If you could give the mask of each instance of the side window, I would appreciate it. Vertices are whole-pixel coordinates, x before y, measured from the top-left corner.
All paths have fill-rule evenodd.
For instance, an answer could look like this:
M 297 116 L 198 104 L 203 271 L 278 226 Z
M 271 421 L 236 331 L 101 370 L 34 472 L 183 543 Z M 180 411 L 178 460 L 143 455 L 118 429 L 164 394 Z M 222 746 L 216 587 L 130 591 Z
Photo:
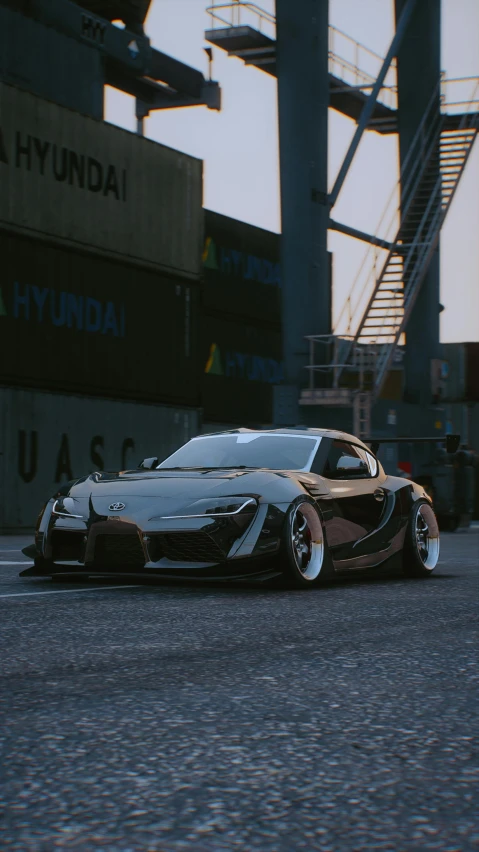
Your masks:
M 333 479 L 363 478 L 371 475 L 369 466 L 366 456 L 367 454 L 362 449 L 344 441 L 333 440 L 324 468 L 324 476 Z

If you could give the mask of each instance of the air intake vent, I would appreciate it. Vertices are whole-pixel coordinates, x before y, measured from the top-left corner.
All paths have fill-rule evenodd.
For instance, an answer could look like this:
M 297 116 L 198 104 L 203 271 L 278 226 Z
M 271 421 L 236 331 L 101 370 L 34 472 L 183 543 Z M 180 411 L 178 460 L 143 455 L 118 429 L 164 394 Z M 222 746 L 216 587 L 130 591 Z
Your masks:
M 84 533 L 62 531 L 60 530 L 54 530 L 52 533 L 52 549 L 53 561 L 82 561 L 84 548 Z
M 96 540 L 95 547 L 95 565 L 109 567 L 143 567 L 145 563 L 144 553 L 138 535 L 134 534 L 126 535 L 113 535 L 99 535 Z
M 192 562 L 223 562 L 226 558 L 225 554 L 212 538 L 206 533 L 200 531 L 196 532 L 181 532 L 169 533 L 159 536 L 164 554 L 167 558 L 173 561 Z

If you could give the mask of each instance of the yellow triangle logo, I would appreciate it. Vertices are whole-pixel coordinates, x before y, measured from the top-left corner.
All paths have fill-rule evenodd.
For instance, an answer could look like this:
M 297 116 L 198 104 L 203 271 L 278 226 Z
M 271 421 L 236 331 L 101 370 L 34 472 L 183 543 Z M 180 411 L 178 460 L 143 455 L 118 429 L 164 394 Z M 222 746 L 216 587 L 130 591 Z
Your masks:
M 204 268 L 218 269 L 216 250 L 216 245 L 211 237 L 206 237 L 202 258 Z
M 210 352 L 205 368 L 205 373 L 212 375 L 223 375 L 224 373 L 219 349 L 217 345 L 213 343 L 210 348 Z

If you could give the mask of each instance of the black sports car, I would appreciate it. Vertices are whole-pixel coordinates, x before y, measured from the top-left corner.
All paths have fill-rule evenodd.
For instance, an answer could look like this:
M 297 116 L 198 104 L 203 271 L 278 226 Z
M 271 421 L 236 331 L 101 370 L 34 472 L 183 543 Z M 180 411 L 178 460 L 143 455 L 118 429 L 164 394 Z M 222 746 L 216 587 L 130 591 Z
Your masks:
M 160 464 L 157 458 L 143 460 L 138 469 L 114 473 L 96 472 L 63 486 L 46 504 L 38 520 L 34 544 L 23 551 L 35 561 L 22 575 L 101 575 L 125 573 L 139 577 L 153 576 L 236 579 L 250 577 L 267 578 L 282 575 L 291 586 L 313 587 L 332 575 L 381 568 L 392 556 L 400 556 L 405 574 L 425 577 L 435 568 L 439 553 L 439 530 L 430 499 L 423 487 L 405 479 L 386 475 L 368 446 L 349 434 L 323 429 L 289 428 L 266 431 L 243 429 L 195 437 Z

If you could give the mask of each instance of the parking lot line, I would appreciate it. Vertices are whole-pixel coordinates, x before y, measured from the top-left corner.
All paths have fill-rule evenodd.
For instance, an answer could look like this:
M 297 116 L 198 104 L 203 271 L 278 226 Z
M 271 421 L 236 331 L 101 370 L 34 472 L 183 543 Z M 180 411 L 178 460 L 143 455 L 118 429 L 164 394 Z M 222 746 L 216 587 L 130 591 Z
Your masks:
M 113 589 L 138 588 L 141 584 L 134 584 L 136 585 L 106 586 L 101 586 L 79 589 L 52 590 L 39 592 L 35 591 L 19 593 L 4 594 L 0 594 L 1 599 L 13 597 L 25 596 L 44 595 L 67 593 L 75 593 Z

